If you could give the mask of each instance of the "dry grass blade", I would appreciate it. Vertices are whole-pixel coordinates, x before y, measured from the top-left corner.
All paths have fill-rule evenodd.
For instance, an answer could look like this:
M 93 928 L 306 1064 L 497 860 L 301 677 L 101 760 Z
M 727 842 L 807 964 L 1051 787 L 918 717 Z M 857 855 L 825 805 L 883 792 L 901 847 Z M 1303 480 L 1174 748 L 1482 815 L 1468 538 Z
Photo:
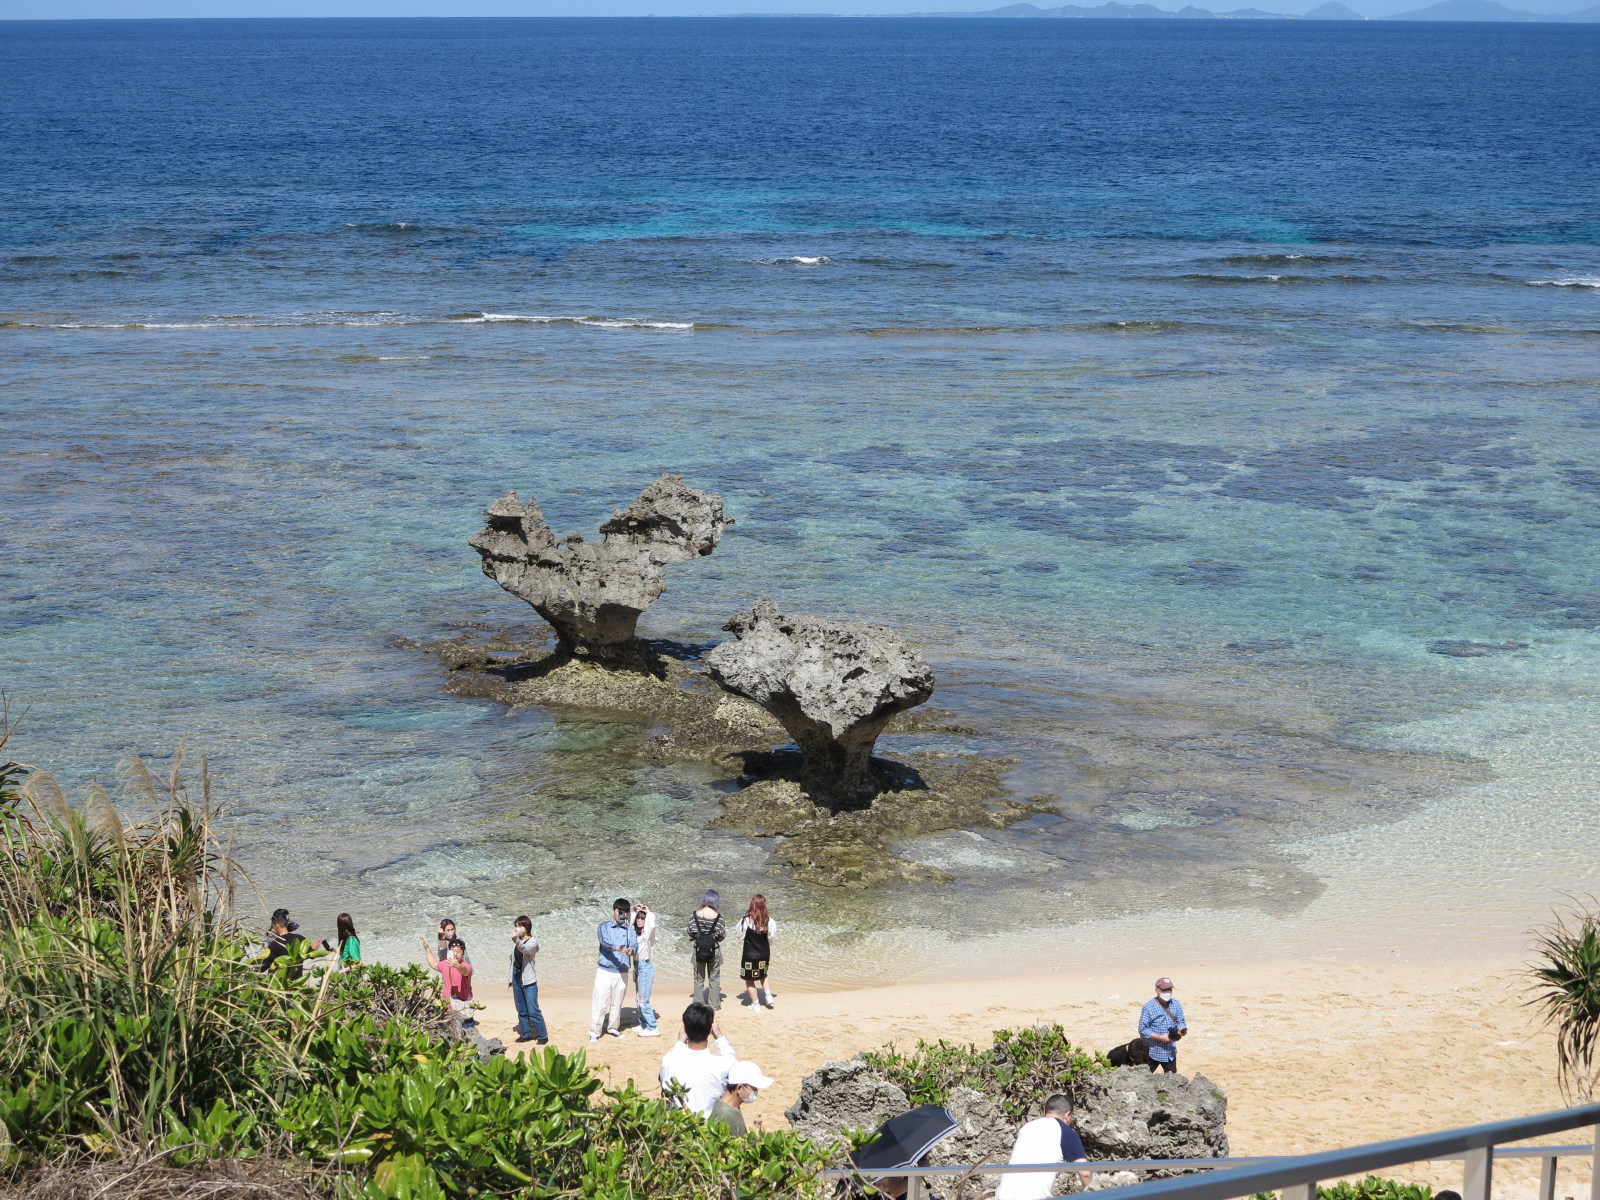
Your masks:
M 64 825 L 71 821 L 71 808 L 62 789 L 52 775 L 47 772 L 40 771 L 32 774 L 22 788 L 22 793 L 40 820 L 54 821 Z
M 86 807 L 86 815 L 90 829 L 98 835 L 120 841 L 124 835 L 124 828 L 114 803 L 103 787 L 97 781 L 89 783 L 89 797 Z
M 0 1200 L 193 1200 L 324 1200 L 332 1191 L 332 1180 L 300 1162 L 256 1158 L 217 1160 L 189 1168 L 176 1168 L 155 1160 L 148 1162 L 68 1160 L 50 1163 L 0 1179 Z

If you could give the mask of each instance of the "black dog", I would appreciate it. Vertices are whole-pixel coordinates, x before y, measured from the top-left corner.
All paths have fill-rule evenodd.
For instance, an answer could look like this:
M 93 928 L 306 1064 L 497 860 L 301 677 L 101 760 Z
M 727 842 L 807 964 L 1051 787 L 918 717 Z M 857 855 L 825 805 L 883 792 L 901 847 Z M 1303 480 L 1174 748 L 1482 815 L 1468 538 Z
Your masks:
M 1128 1043 L 1113 1048 L 1104 1055 L 1112 1067 L 1140 1066 L 1148 1064 L 1148 1050 L 1142 1038 L 1136 1038 Z

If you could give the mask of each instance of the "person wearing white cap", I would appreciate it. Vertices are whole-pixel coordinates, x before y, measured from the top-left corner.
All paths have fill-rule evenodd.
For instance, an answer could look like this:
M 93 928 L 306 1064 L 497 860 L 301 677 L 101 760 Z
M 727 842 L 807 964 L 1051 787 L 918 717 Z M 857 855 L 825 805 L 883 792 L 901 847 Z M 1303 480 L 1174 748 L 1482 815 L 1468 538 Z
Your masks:
M 1150 1072 L 1163 1071 L 1176 1074 L 1177 1066 L 1176 1044 L 1188 1032 L 1185 1016 L 1181 1004 L 1173 994 L 1174 986 L 1171 978 L 1163 977 L 1155 982 L 1155 997 L 1145 1004 L 1141 1013 L 1138 1032 L 1147 1049 Z
M 757 1098 L 759 1091 L 772 1086 L 773 1080 L 763 1074 L 754 1062 L 738 1061 L 729 1069 L 725 1092 L 714 1102 L 708 1120 L 714 1123 L 721 1123 L 737 1136 L 746 1136 L 747 1130 L 741 1107 Z

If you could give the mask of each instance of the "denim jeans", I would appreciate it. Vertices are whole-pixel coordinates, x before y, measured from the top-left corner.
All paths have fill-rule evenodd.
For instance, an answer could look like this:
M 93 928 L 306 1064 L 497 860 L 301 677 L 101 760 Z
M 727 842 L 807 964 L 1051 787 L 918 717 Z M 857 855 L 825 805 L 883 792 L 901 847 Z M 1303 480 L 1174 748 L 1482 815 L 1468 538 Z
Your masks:
M 650 1002 L 653 986 L 654 962 L 650 960 L 643 960 L 635 963 L 635 985 L 641 1025 L 644 1030 L 655 1030 L 657 1023 L 657 1015 Z
M 527 984 L 514 982 L 511 988 L 518 1018 L 519 1035 L 524 1037 L 532 1036 L 541 1042 L 548 1041 L 547 1029 L 538 1002 L 538 982 Z

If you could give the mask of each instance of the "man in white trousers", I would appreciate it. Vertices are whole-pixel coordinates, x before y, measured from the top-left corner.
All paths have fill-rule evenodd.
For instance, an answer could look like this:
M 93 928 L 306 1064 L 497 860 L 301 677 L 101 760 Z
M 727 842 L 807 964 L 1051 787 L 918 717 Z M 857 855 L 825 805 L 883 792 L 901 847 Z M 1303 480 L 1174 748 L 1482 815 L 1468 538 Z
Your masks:
M 638 951 L 638 942 L 631 918 L 632 907 L 627 899 L 617 899 L 613 906 L 613 919 L 599 923 L 597 930 L 599 955 L 592 999 L 590 1030 L 590 1042 L 597 1042 L 604 1032 L 621 1038 L 621 1008 L 631 963 Z

